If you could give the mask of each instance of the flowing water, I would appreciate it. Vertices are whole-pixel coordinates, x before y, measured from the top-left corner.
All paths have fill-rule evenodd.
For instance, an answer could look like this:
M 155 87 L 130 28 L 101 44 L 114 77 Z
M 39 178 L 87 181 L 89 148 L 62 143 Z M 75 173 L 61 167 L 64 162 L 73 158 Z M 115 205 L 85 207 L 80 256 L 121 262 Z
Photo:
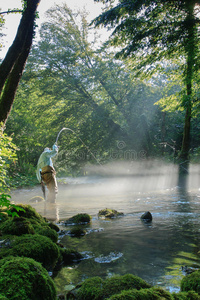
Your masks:
M 62 239 L 62 243 L 66 246 L 74 249 L 82 253 L 84 258 L 81 262 L 62 268 L 54 279 L 59 292 L 63 291 L 85 279 L 92 276 L 99 276 L 106 278 L 115 274 L 123 275 L 127 273 L 136 274 L 151 284 L 160 286 L 171 292 L 177 292 L 180 288 L 180 282 L 184 275 L 182 266 L 196 267 L 200 265 L 198 252 L 200 247 L 200 226 L 199 222 L 200 212 L 200 169 L 196 167 L 188 178 L 188 189 L 181 189 L 178 185 L 177 170 L 172 166 L 166 169 L 154 172 L 140 170 L 138 177 L 134 174 L 123 174 L 123 176 L 88 176 L 76 178 L 63 178 L 59 180 L 59 192 L 56 204 L 51 205 L 44 202 L 32 202 L 31 197 L 43 195 L 39 187 L 31 189 L 14 191 L 11 198 L 17 203 L 29 203 L 42 215 L 57 222 L 68 218 L 78 213 L 89 213 L 92 217 L 91 225 L 85 225 L 87 234 L 80 238 L 71 237 L 66 234 Z M 124 213 L 124 216 L 110 220 L 98 219 L 98 211 L 105 208 L 110 208 Z M 143 223 L 140 218 L 145 211 L 151 211 L 154 220 L 150 223 Z M 68 231 L 69 227 L 62 226 L 62 229 Z

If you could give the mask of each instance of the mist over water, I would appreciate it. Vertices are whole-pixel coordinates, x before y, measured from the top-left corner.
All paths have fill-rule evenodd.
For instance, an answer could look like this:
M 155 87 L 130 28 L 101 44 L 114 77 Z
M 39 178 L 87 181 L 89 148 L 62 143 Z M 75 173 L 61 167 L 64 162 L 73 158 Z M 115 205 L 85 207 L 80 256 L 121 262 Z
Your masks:
M 64 291 L 68 284 L 76 284 L 88 277 L 97 276 L 104 278 L 117 274 L 131 273 L 139 276 L 151 284 L 163 287 L 170 291 L 178 291 L 181 279 L 184 275 L 181 267 L 186 265 L 190 267 L 199 266 L 199 245 L 200 189 L 200 167 L 196 165 L 190 166 L 186 189 L 178 188 L 178 169 L 176 165 L 163 163 L 159 161 L 146 161 L 130 163 L 111 163 L 106 166 L 93 166 L 87 167 L 87 176 L 75 178 L 59 178 L 58 183 L 59 191 L 56 204 L 51 205 L 45 202 L 30 202 L 31 197 L 43 195 L 39 187 L 14 191 L 11 198 L 17 203 L 29 203 L 40 213 L 46 217 L 57 221 L 64 220 L 78 213 L 88 213 L 93 217 L 90 225 L 85 226 L 87 233 L 84 237 L 77 239 L 66 235 L 61 241 L 66 247 L 70 247 L 82 253 L 85 259 L 79 263 L 62 269 L 55 279 L 58 291 Z M 98 211 L 105 208 L 111 208 L 124 213 L 124 216 L 111 220 L 103 220 L 98 218 Z M 153 222 L 145 224 L 139 219 L 145 211 L 151 211 L 153 218 Z M 64 230 L 68 232 L 69 228 L 64 226 Z

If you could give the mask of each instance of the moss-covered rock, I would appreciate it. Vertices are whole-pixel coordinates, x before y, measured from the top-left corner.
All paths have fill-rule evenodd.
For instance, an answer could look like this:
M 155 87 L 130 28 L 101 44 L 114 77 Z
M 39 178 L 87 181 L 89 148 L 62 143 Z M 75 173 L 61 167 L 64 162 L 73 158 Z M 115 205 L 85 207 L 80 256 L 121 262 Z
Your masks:
M 77 291 L 77 299 L 80 300 L 88 300 L 92 299 L 99 300 L 106 299 L 112 296 L 113 295 L 117 294 L 124 290 L 135 289 L 137 290 L 150 288 L 151 286 L 142 279 L 138 277 L 131 274 L 125 274 L 127 275 L 119 276 L 114 276 L 105 280 L 103 280 L 99 277 L 95 277 L 85 280 Z
M 0 229 L 3 234 L 8 234 L 15 235 L 19 236 L 25 234 L 34 234 L 35 232 L 33 227 L 29 220 L 23 217 L 12 217 L 14 218 L 10 218 L 1 224 L 0 225 Z
M 33 225 L 33 227 L 35 231 L 36 234 L 39 234 L 45 236 L 49 238 L 55 243 L 58 241 L 58 234 L 55 230 L 50 228 L 48 225 L 49 224 L 47 224 L 42 226 L 40 225 Z
M 49 227 L 57 232 L 61 231 L 60 230 L 60 229 L 57 225 L 52 222 L 49 222 L 48 225 Z
M 172 295 L 174 300 L 200 300 L 200 295 L 194 291 L 187 291 L 189 292 L 185 292 L 173 293 Z
M 106 209 L 108 208 L 101 210 L 98 212 L 98 217 L 109 218 L 114 218 L 120 216 L 121 216 L 124 214 L 113 209 Z
M 69 232 L 69 234 L 73 237 L 80 237 L 85 235 L 86 234 L 86 230 L 83 228 L 79 226 L 76 226 L 72 228 Z
M 79 300 L 92 300 L 90 299 L 97 300 L 102 299 L 102 286 L 104 281 L 100 277 L 96 276 L 98 277 L 93 277 L 85 280 L 82 284 L 80 288 L 69 293 L 70 294 L 75 292 L 76 299 Z
M 0 209 L 0 225 L 3 221 L 4 222 L 9 218 L 8 214 Z
M 83 256 L 78 252 L 74 250 L 67 248 L 60 248 L 60 252 L 62 257 L 62 262 L 63 260 L 64 264 L 71 264 L 72 262 L 76 262 L 81 260 L 82 258 L 83 260 Z
M 152 287 L 154 288 L 142 289 L 138 290 L 134 289 L 126 290 L 122 291 L 120 294 L 114 295 L 106 299 L 113 300 L 173 300 L 173 299 L 172 295 L 168 292 L 160 288 L 156 288 Z
M 16 211 L 16 209 L 15 208 L 11 208 L 11 212 L 17 212 L 17 213 L 20 217 L 29 218 L 27 219 L 32 219 L 40 223 L 42 223 L 46 222 L 44 218 L 38 213 L 36 211 L 31 205 L 23 204 L 18 204 L 18 208 L 19 207 L 23 208 L 24 211 Z
M 55 285 L 53 281 L 50 277 L 47 271 L 37 262 L 30 258 L 20 257 L 11 257 L 0 260 L 0 293 L 5 296 L 10 300 L 18 299 L 23 300 L 56 300 L 56 290 Z
M 190 290 L 196 291 L 199 295 L 200 293 L 200 271 L 196 271 L 192 273 L 191 274 L 184 277 L 181 282 L 181 291 L 192 291 Z
M 0 257 L 12 255 L 12 256 L 27 257 L 32 258 L 39 262 L 48 270 L 49 270 L 53 269 L 57 262 L 59 257 L 59 251 L 58 246 L 54 243 L 47 237 L 34 234 L 36 235 L 25 235 L 18 237 L 13 238 L 13 240 L 11 240 L 10 248 L 9 249 L 1 248 L 0 251 Z
M 79 213 L 81 214 L 78 214 L 72 217 L 65 221 L 65 225 L 78 224 L 86 224 L 90 223 L 91 219 L 91 216 L 85 213 L 83 214 Z

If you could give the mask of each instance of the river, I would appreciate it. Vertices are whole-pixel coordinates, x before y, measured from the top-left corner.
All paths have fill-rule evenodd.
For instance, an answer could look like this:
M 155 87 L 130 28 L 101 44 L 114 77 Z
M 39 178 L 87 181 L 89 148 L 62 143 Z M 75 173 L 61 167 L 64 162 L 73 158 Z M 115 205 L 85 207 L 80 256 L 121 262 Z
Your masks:
M 32 202 L 31 198 L 37 196 L 43 196 L 39 186 L 31 189 L 23 189 L 12 192 L 12 199 L 17 203 L 29 203 L 42 215 L 57 222 L 64 220 L 78 213 L 89 213 L 92 217 L 91 225 L 85 226 L 87 234 L 79 239 L 65 235 L 61 242 L 66 246 L 74 249 L 82 253 L 85 259 L 78 263 L 62 268 L 54 279 L 57 286 L 58 292 L 62 292 L 70 286 L 75 285 L 86 278 L 93 276 L 99 276 L 106 278 L 115 274 L 121 275 L 129 273 L 139 276 L 151 284 L 160 286 L 171 292 L 178 292 L 180 288 L 180 282 L 184 275 L 182 266 L 198 267 L 200 263 L 198 251 L 200 250 L 199 236 L 200 228 L 199 224 L 200 210 L 200 170 L 198 166 L 194 167 L 188 178 L 188 185 L 185 190 L 177 186 L 177 169 L 173 166 L 165 168 L 158 168 L 152 172 L 148 169 L 140 170 L 139 174 L 121 174 L 117 176 L 85 176 L 77 178 L 62 178 L 58 180 L 59 191 L 56 204 L 51 205 L 44 202 Z M 105 208 L 110 208 L 124 213 L 124 216 L 109 220 L 98 219 L 98 211 Z M 140 218 L 145 211 L 151 211 L 154 220 L 150 223 L 143 223 Z M 66 232 L 69 228 L 62 226 Z

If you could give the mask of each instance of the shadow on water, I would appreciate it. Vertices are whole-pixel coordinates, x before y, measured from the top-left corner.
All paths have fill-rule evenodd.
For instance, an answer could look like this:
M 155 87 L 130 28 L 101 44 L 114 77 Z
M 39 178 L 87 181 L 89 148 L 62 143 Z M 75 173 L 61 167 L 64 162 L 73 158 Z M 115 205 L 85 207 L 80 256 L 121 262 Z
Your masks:
M 74 238 L 66 235 L 61 239 L 64 246 L 72 248 L 82 253 L 85 258 L 78 264 L 62 268 L 54 279 L 59 292 L 63 292 L 69 284 L 76 284 L 88 277 L 97 276 L 104 278 L 117 274 L 131 273 L 139 276 L 153 285 L 159 285 L 170 291 L 178 291 L 181 279 L 184 275 L 182 271 L 182 266 L 195 266 L 199 264 L 198 250 L 199 246 L 199 220 L 200 212 L 199 201 L 200 197 L 199 188 L 199 178 L 200 170 L 198 165 L 191 168 L 185 184 L 181 184 L 179 173 L 176 166 L 157 165 L 152 171 L 151 165 L 141 166 L 129 166 L 129 174 L 125 173 L 121 176 L 88 176 L 77 178 L 61 178 L 59 185 L 59 192 L 56 205 L 49 205 L 45 202 L 31 203 L 34 208 L 43 215 L 54 220 L 61 220 L 66 219 L 78 213 L 88 213 L 93 217 L 90 225 L 85 227 L 87 234 L 80 238 Z M 123 217 L 110 220 L 97 219 L 98 210 L 108 207 L 124 213 Z M 33 196 L 41 194 L 41 190 L 37 189 L 18 191 L 12 195 L 16 203 L 25 202 Z M 154 220 L 150 223 L 143 223 L 140 218 L 144 211 L 151 211 Z M 64 230 L 68 231 L 69 227 L 63 226 Z

